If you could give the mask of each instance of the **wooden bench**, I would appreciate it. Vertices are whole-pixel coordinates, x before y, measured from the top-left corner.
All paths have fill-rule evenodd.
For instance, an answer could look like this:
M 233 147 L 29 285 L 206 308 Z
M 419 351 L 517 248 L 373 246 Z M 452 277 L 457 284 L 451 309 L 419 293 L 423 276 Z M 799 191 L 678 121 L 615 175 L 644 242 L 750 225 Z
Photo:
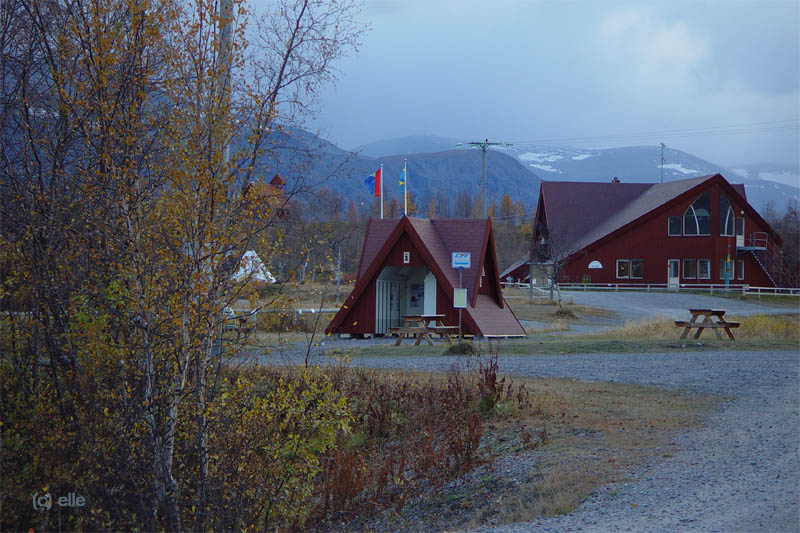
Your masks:
M 689 321 L 674 320 L 676 327 L 683 327 L 684 330 L 680 338 L 685 340 L 692 329 L 697 329 L 693 338 L 699 338 L 704 329 L 712 329 L 719 340 L 723 339 L 718 329 L 724 329 L 731 341 L 736 339 L 731 329 L 740 327 L 740 323 L 726 321 L 724 317 L 726 311 L 719 309 L 688 309 L 692 316 Z M 702 317 L 701 321 L 697 320 Z
M 432 339 L 430 337 L 430 333 L 434 332 L 434 328 L 428 327 L 418 327 L 398 327 L 390 328 L 390 332 L 398 335 L 397 341 L 395 342 L 395 346 L 399 346 L 405 337 L 411 335 L 416 338 L 414 345 L 419 345 L 424 338 L 429 345 L 433 345 Z
M 394 346 L 399 346 L 404 338 L 408 336 L 415 336 L 415 345 L 419 345 L 423 339 L 430 345 L 434 344 L 430 335 L 435 334 L 445 338 L 448 343 L 452 343 L 450 335 L 454 332 L 458 330 L 458 326 L 448 326 L 443 324 L 444 315 L 409 315 L 401 317 L 404 323 L 404 327 L 394 327 L 389 329 L 390 333 L 399 335 Z

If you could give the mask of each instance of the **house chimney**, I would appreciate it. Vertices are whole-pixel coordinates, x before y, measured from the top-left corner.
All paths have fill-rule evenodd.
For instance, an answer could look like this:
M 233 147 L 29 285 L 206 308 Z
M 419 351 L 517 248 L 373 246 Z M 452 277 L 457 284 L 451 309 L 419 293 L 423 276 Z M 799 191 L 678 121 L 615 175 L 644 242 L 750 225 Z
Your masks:
M 611 181 L 611 183 L 620 183 L 620 179 L 619 178 L 615 176 Z

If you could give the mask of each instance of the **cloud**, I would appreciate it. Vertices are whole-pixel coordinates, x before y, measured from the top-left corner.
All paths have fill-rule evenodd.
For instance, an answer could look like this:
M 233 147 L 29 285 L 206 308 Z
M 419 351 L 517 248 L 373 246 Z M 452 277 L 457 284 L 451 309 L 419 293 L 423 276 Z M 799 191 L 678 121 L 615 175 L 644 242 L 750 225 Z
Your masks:
M 625 82 L 631 82 L 642 86 L 671 91 L 677 88 L 688 89 L 695 86 L 704 63 L 709 57 L 709 42 L 701 35 L 697 35 L 685 21 L 671 22 L 656 18 L 648 12 L 634 9 L 612 11 L 602 18 L 599 25 L 598 38 L 606 59 Z

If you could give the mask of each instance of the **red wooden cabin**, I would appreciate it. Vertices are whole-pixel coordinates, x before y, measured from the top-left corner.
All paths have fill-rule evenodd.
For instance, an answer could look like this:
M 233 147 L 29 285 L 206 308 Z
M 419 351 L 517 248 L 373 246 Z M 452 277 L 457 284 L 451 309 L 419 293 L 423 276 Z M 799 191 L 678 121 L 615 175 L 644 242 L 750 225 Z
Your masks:
M 731 185 L 719 174 L 659 184 L 623 183 L 616 179 L 610 183 L 548 181 L 541 184 L 529 257 L 513 265 L 500 276 L 504 280 L 524 281 L 529 277 L 530 268 L 526 261 L 547 264 L 553 257 L 564 259 L 560 282 L 604 284 L 611 283 L 687 285 L 698 284 L 725 284 L 726 273 L 730 284 L 768 287 L 782 286 L 780 245 L 781 239 L 763 218 L 747 202 L 744 185 Z
M 451 267 L 451 252 L 469 252 L 471 256 L 470 268 L 462 270 L 461 287 L 467 288 L 467 308 L 462 310 L 462 331 L 466 334 L 487 337 L 520 337 L 526 334 L 518 319 L 504 301 L 498 277 L 498 268 L 493 234 L 490 220 L 404 218 L 399 219 L 369 220 L 361 254 L 356 285 L 326 330 L 327 334 L 374 335 L 388 334 L 390 328 L 400 326 L 404 315 L 444 315 L 444 325 L 458 325 L 458 310 L 453 307 L 454 288 L 459 288 L 459 272 Z

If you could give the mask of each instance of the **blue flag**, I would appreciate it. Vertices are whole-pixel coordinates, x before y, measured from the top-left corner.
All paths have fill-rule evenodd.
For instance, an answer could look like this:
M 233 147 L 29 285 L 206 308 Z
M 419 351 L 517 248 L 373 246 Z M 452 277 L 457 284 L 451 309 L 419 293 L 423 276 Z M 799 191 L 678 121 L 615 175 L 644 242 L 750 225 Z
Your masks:
M 404 168 L 401 173 L 398 184 L 401 186 L 405 185 L 406 179 L 406 169 Z
M 375 174 L 370 175 L 365 179 L 364 184 L 371 190 L 375 196 L 380 196 L 381 172 L 381 168 L 374 173 Z

